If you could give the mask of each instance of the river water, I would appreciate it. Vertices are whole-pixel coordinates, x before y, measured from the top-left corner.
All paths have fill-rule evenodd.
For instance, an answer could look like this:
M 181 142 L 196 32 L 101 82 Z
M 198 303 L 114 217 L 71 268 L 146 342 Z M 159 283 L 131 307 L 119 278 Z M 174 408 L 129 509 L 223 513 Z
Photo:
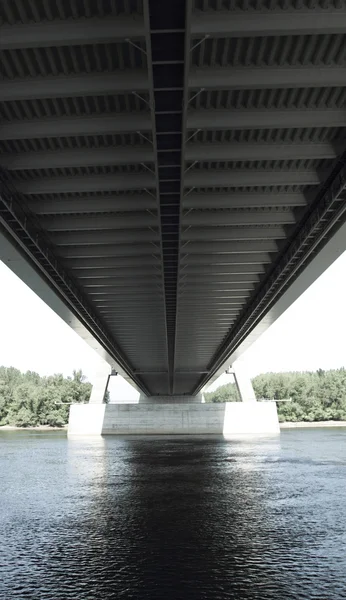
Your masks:
M 346 600 L 346 429 L 310 429 L 306 430 L 283 430 L 280 437 L 231 441 L 215 438 L 117 438 L 70 440 L 61 432 L 0 432 L 1 511 L 0 516 L 0 599 L 98 600 L 119 599 L 201 600 L 205 599 Z

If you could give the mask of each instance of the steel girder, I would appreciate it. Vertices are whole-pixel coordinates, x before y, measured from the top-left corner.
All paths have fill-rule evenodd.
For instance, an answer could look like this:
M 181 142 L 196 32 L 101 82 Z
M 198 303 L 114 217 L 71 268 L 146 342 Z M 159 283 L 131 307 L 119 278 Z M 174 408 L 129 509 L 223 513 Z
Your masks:
M 0 46 L 3 50 L 2 121 L 0 125 L 0 163 L 4 172 L 5 201 L 1 200 L 1 219 L 9 231 L 81 319 L 146 392 L 197 392 L 281 292 L 308 259 L 315 238 L 314 253 L 342 219 L 342 191 L 329 176 L 333 163 L 344 149 L 346 120 L 344 108 L 344 55 L 345 11 L 332 0 L 327 12 L 315 7 L 298 11 L 290 0 L 285 10 L 274 7 L 241 11 L 220 9 L 212 2 L 161 3 L 145 0 L 143 14 L 119 9 L 118 0 L 105 4 L 104 14 L 97 3 L 78 4 L 78 12 L 63 18 L 44 3 L 35 15 L 23 12 L 20 0 L 13 0 L 14 11 L 22 16 L 15 23 L 10 15 L 0 26 Z M 334 189 L 328 211 L 321 210 L 322 194 Z M 319 215 L 315 230 L 305 226 L 315 208 Z M 293 256 L 292 239 L 302 242 Z
M 124 92 L 131 92 L 134 90 L 140 92 L 148 90 L 148 79 L 145 70 L 129 71 L 125 70 L 107 74 L 92 73 L 85 75 L 71 75 L 64 78 L 60 76 L 40 77 L 35 77 L 33 81 L 29 81 L 26 78 L 3 82 L 0 88 L 0 101 L 4 102 L 52 98 L 75 97 L 95 95 L 108 95 Z
M 42 23 L 18 23 L 14 25 L 1 24 L 0 29 L 0 49 L 38 48 L 107 43 L 105 42 L 123 41 L 129 38 L 134 39 L 142 39 L 145 35 L 145 31 L 143 17 L 123 14 L 115 17 L 101 18 L 64 19 L 54 20 Z
M 80 136 L 107 135 L 112 134 L 133 133 L 138 131 L 145 132 L 151 131 L 151 125 L 150 114 L 146 112 L 137 113 L 92 114 L 87 116 L 58 116 L 54 118 L 19 119 L 8 122 L 2 121 L 0 125 L 0 140 L 11 140 L 53 138 Z
M 346 12 L 344 8 L 331 9 L 326 15 L 326 11 L 318 7 L 311 10 L 294 10 L 288 11 L 276 7 L 269 11 L 254 10 L 234 11 L 216 10 L 196 11 L 193 16 L 191 26 L 192 35 L 197 38 L 206 36 L 219 37 L 240 37 L 294 35 L 313 35 L 329 33 L 346 33 Z
M 98 194 L 94 196 L 64 196 L 51 199 L 43 198 L 35 199 L 29 198 L 27 201 L 29 208 L 38 215 L 64 215 L 80 213 L 96 214 L 103 213 L 115 213 L 119 212 L 124 213 L 138 211 L 155 211 L 157 207 L 155 200 L 150 194 L 139 194 L 115 195 L 103 196 Z

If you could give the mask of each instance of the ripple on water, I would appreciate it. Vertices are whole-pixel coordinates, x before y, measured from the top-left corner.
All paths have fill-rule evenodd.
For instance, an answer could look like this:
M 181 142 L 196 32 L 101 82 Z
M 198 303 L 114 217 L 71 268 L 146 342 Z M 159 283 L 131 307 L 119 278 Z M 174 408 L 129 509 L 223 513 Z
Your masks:
M 284 430 L 280 438 L 237 443 L 220 439 L 168 438 L 115 438 L 69 441 L 60 433 L 40 434 L 22 433 L 0 434 L 1 532 L 0 563 L 0 599 L 93 600 L 119 598 L 149 600 L 209 599 L 270 600 L 346 600 L 346 555 L 345 550 L 346 512 L 344 508 L 346 493 L 346 432 L 322 430 Z

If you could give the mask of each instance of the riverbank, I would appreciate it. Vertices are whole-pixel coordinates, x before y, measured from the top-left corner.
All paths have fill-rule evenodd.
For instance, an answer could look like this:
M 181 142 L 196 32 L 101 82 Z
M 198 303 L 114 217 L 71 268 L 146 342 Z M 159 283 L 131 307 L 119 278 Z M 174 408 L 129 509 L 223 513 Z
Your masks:
M 46 431 L 63 431 L 67 429 L 68 425 L 64 425 L 63 427 L 53 427 L 48 425 L 44 425 L 25 427 L 14 426 L 8 425 L 3 425 L 5 426 L 0 426 L 0 431 L 2 430 L 6 431 L 17 430 L 25 430 Z
M 298 422 L 280 422 L 280 429 L 303 428 L 325 428 L 342 427 L 346 427 L 346 421 L 327 421 L 305 422 L 304 421 Z M 64 431 L 68 429 L 68 425 L 61 427 L 54 427 L 47 425 L 42 425 L 34 427 L 22 427 L 6 425 L 4 426 L 0 426 L 0 431 L 30 430 L 35 431 Z
M 305 421 L 297 422 L 280 422 L 280 429 L 299 428 L 323 428 L 330 427 L 328 428 L 337 427 L 346 427 L 346 421 L 335 421 L 329 420 L 331 421 L 326 421 L 304 422 Z

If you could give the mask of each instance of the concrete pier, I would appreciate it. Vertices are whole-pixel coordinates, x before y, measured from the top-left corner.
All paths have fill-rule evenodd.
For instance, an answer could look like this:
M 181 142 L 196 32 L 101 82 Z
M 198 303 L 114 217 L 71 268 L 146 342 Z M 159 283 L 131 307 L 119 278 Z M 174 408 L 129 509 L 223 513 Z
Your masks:
M 97 404 L 71 405 L 68 434 L 72 436 L 79 435 L 145 435 L 178 434 L 187 435 L 210 434 L 222 434 L 226 436 L 242 434 L 275 434 L 280 432 L 275 403 L 243 402 L 213 404 L 195 403 L 157 403 L 121 404 Z

